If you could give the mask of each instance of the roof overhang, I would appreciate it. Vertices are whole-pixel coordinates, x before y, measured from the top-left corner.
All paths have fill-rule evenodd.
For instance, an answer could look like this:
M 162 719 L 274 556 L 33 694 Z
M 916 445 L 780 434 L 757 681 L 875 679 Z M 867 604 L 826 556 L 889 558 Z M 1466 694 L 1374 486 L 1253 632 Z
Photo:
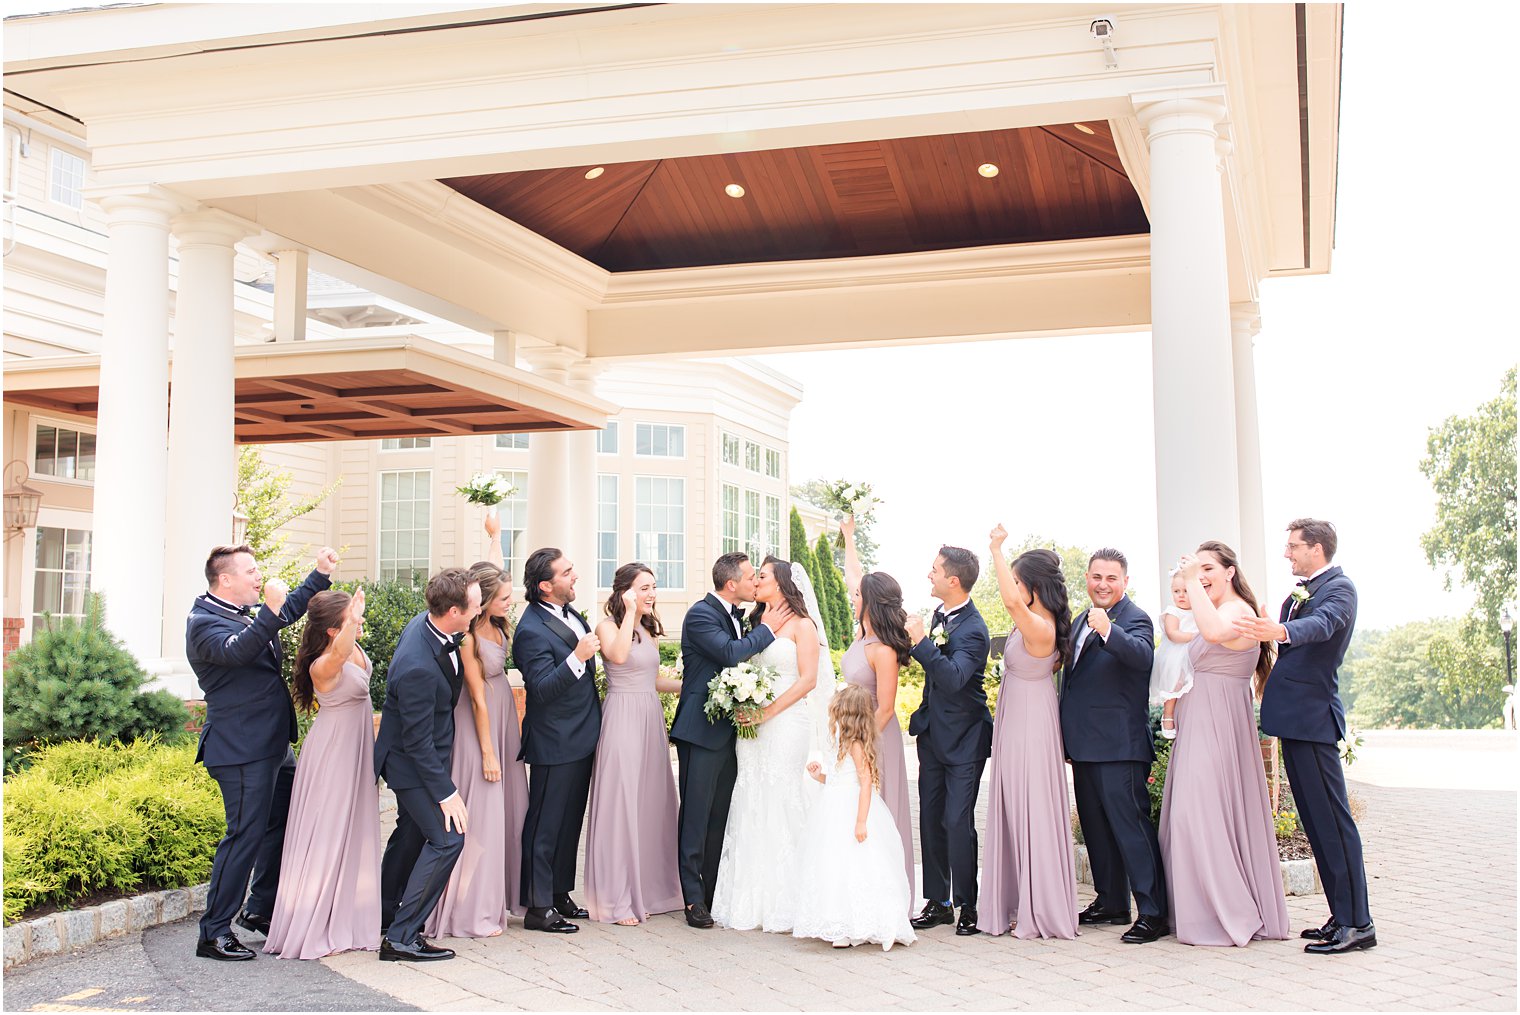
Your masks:
M 472 353 L 413 336 L 374 339 L 291 342 L 238 346 L 235 351 L 235 439 L 240 443 L 269 443 L 597 429 L 618 407 L 573 388 Z M 98 410 L 100 356 L 87 355 L 6 362 L 4 401 L 71 415 L 94 417 Z

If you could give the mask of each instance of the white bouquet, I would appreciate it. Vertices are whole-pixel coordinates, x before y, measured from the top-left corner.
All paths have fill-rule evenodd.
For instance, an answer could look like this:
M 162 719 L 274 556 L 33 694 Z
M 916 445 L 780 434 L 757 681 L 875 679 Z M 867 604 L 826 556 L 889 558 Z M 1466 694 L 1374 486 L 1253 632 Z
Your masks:
M 456 492 L 464 497 L 470 503 L 492 507 L 516 493 L 516 488 L 502 475 L 489 472 L 482 472 L 474 475 L 467 485 L 456 488 Z
M 726 718 L 734 724 L 738 736 L 747 739 L 754 738 L 758 732 L 756 722 L 764 706 L 773 699 L 772 688 L 777 671 L 771 667 L 742 662 L 737 665 L 723 669 L 710 680 L 704 712 L 710 722 Z M 749 724 L 739 722 L 741 716 L 750 719 Z

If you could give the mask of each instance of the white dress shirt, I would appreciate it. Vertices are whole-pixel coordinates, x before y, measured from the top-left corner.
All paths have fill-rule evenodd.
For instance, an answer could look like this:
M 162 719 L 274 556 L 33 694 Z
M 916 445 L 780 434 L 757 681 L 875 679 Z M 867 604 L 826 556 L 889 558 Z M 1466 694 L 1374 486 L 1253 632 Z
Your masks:
M 587 667 L 586 662 L 578 658 L 573 649 L 567 657 L 565 662 L 575 675 L 577 680 L 584 676 Z M 568 621 L 562 609 L 556 605 L 541 601 L 539 605 L 558 620 L 568 625 Z M 577 613 L 576 618 L 580 619 Z

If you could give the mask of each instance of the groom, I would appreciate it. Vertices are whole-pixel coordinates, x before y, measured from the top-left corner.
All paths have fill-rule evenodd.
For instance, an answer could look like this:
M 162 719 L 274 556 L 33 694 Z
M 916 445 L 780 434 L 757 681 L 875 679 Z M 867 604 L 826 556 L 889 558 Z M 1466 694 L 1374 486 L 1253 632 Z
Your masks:
M 1357 591 L 1340 567 L 1330 565 L 1337 548 L 1337 530 L 1327 521 L 1305 518 L 1290 522 L 1285 555 L 1300 583 L 1281 607 L 1277 623 L 1262 617 L 1237 620 L 1234 627 L 1246 636 L 1279 642 L 1279 655 L 1265 687 L 1261 707 L 1261 727 L 1265 734 L 1279 737 L 1290 787 L 1312 849 L 1332 912 L 1323 927 L 1302 930 L 1308 953 L 1331 954 L 1376 946 L 1376 936 L 1369 910 L 1360 836 L 1350 812 L 1337 742 L 1346 735 L 1343 709 L 1337 691 L 1337 672 L 1351 639 L 1357 611 Z
M 761 625 L 747 633 L 740 603 L 754 601 L 755 571 L 746 553 L 732 552 L 719 557 L 712 569 L 714 591 L 690 607 L 683 620 L 681 638 L 683 672 L 681 693 L 669 736 L 675 742 L 679 765 L 679 866 L 687 923 L 694 928 L 712 928 L 713 920 L 710 913 L 724 833 L 737 770 L 734 727 L 729 721 L 710 722 L 704 712 L 709 682 L 720 670 L 733 666 L 763 651 L 791 615 L 782 602 L 767 607 Z
M 915 737 L 919 761 L 920 832 L 926 905 L 911 925 L 920 930 L 955 922 L 954 904 L 962 907 L 956 933 L 965 936 L 977 934 L 978 856 L 975 810 L 982 772 L 991 750 L 992 721 L 982 681 L 991 646 L 986 624 L 969 596 L 980 572 L 977 557 L 965 548 L 942 546 L 929 573 L 932 595 L 944 605 L 935 612 L 927 637 L 921 617 L 911 615 L 906 623 L 912 656 L 923 666 L 925 677 L 922 702 L 910 719 L 909 733 Z

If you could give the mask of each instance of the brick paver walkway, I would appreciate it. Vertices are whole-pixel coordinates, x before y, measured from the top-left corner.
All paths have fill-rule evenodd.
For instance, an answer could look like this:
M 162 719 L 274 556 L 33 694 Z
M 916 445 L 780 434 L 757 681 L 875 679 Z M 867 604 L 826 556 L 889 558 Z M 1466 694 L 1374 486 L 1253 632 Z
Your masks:
M 691 930 L 678 915 L 659 916 L 634 929 L 583 922 L 581 933 L 567 938 L 523 932 L 516 923 L 497 940 L 447 942 L 460 951 L 456 960 L 425 966 L 378 962 L 369 952 L 324 960 L 332 970 L 403 1001 L 429 1010 L 762 1010 L 1243 1009 L 1516 1010 L 1516 737 L 1495 731 L 1474 733 L 1372 732 L 1349 776 L 1362 803 L 1370 899 L 1381 945 L 1370 951 L 1330 958 L 1305 955 L 1299 941 L 1255 942 L 1245 949 L 1192 948 L 1171 938 L 1146 946 L 1122 945 L 1119 927 L 1088 928 L 1076 942 L 957 936 L 940 927 L 909 948 L 832 950 L 827 944 L 759 933 Z M 1321 923 L 1327 914 L 1322 895 L 1287 900 L 1294 929 Z M 1079 904 L 1090 901 L 1091 890 L 1079 885 Z

